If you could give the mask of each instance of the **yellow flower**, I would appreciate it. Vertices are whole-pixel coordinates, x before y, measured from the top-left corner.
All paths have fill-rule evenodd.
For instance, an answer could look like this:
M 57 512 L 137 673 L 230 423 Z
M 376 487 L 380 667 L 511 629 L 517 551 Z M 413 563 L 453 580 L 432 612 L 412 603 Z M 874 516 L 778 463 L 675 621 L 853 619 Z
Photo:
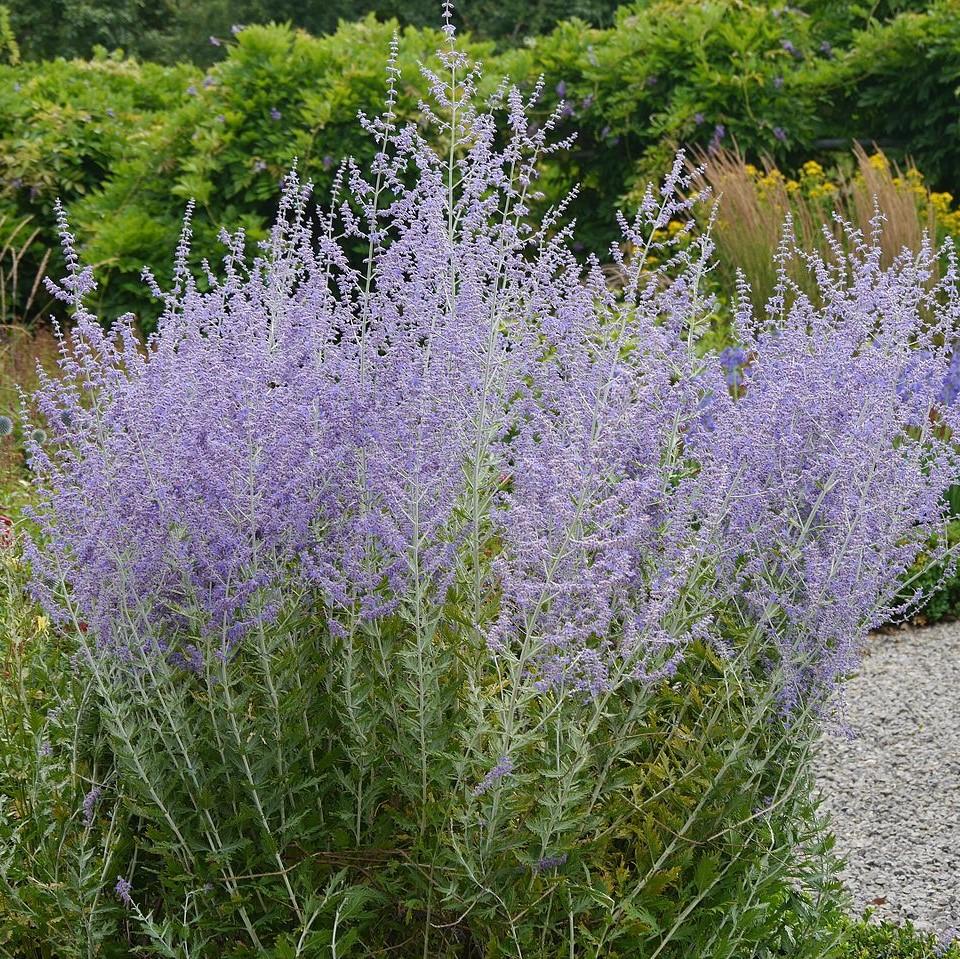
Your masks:
M 786 186 L 787 190 L 792 193 L 798 191 L 800 188 L 800 184 L 796 181 L 792 179 L 787 181 Z
M 668 231 L 671 237 L 672 236 L 676 235 L 679 231 L 683 229 L 683 224 L 680 222 L 675 220 L 671 220 L 668 225 Z
M 953 196 L 948 192 L 932 192 L 929 196 L 929 201 L 937 212 L 947 212 L 953 201 Z
M 882 152 L 877 152 L 869 157 L 868 162 L 871 167 L 878 170 L 886 170 L 888 166 L 888 160 Z
M 750 176 L 753 177 L 757 176 L 758 172 L 757 168 L 752 164 L 747 163 L 744 167 L 744 171 Z
M 824 173 L 822 166 L 816 160 L 811 160 L 804 163 L 802 169 L 802 173 L 805 178 L 812 179 L 818 179 L 822 177 Z
M 48 617 L 42 614 L 35 617 L 35 630 L 37 634 L 41 634 L 46 633 L 50 625 L 50 621 Z
M 817 199 L 825 197 L 831 197 L 839 191 L 837 185 L 829 182 L 825 182 L 816 185 L 811 188 L 809 195 L 811 199 Z

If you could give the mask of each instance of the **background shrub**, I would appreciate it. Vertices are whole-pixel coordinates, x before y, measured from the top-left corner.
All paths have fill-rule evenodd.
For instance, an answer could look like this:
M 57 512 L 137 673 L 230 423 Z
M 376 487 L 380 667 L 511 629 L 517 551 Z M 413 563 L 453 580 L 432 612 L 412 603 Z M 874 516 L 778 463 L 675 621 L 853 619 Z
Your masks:
M 56 275 L 62 270 L 53 206 L 57 198 L 70 205 L 100 189 L 138 148 L 146 147 L 152 132 L 197 72 L 190 66 L 167 68 L 102 55 L 88 62 L 27 63 L 16 68 L 0 66 L 0 223 L 0 247 L 17 255 L 20 288 L 14 291 L 8 262 L 3 264 L 5 288 L 3 324 L 30 324 L 48 303 L 42 286 L 33 286 L 38 273 Z M 113 264 L 98 263 L 106 276 Z M 147 232 L 158 243 L 156 230 Z
M 583 186 L 572 207 L 582 248 L 607 256 L 615 208 L 637 203 L 648 178 L 664 166 L 678 145 L 735 147 L 758 168 L 772 162 L 795 180 L 803 163 L 815 159 L 826 169 L 848 154 L 853 137 L 879 141 L 890 157 L 905 167 L 908 153 L 934 189 L 958 192 L 951 173 L 955 122 L 955 0 L 933 4 L 881 4 L 868 15 L 849 6 L 818 3 L 783 7 L 772 2 L 695 3 L 691 0 L 659 0 L 620 7 L 611 27 L 570 20 L 517 44 L 468 43 L 465 50 L 486 60 L 488 90 L 506 73 L 529 91 L 542 73 L 547 81 L 536 114 L 541 123 L 562 98 L 567 101 L 563 123 L 578 136 L 570 152 L 544 159 L 541 187 L 557 201 L 577 182 Z M 88 258 L 98 266 L 102 311 L 107 320 L 134 308 L 149 327 L 159 307 L 145 306 L 135 290 L 142 265 L 161 270 L 188 200 L 194 198 L 197 255 L 215 255 L 217 230 L 243 224 L 252 244 L 264 236 L 273 214 L 272 192 L 295 156 L 320 190 L 328 189 L 338 163 L 347 154 L 367 162 L 370 150 L 352 125 L 357 110 L 375 110 L 382 58 L 396 24 L 368 19 L 317 38 L 288 27 L 253 27 L 233 33 L 241 18 L 215 33 L 216 47 L 194 30 L 216 59 L 204 73 L 188 67 L 165 68 L 100 54 L 90 63 L 69 61 L 8 67 L 0 75 L 0 166 L 8 224 L 30 214 L 51 249 L 52 198 L 59 196 L 69 205 Z M 399 54 L 405 66 L 431 55 L 437 37 L 426 27 L 403 29 Z M 415 117 L 423 84 L 407 72 L 397 110 Z M 910 68 L 917 48 L 929 59 L 920 82 L 912 82 Z M 420 14 L 397 12 L 415 23 Z
M 170 63 L 186 60 L 206 66 L 218 59 L 218 42 L 230 37 L 233 25 L 274 22 L 287 23 L 316 35 L 335 33 L 341 21 L 358 20 L 373 12 L 383 19 L 395 19 L 403 26 L 434 27 L 441 7 L 432 0 L 311 0 L 301 3 L 282 0 L 209 0 L 188 3 L 183 0 L 162 0 L 156 3 L 128 0 L 110 4 L 46 0 L 33 4 L 20 0 L 7 3 L 14 34 L 20 38 L 28 59 L 50 59 L 60 56 L 87 58 L 96 46 L 123 50 L 128 56 Z M 457 7 L 453 12 L 460 29 L 482 38 L 514 42 L 551 29 L 559 20 L 576 17 L 598 26 L 609 26 L 618 0 L 578 0 L 562 4 L 554 0 L 540 0 L 535 5 L 515 0 L 472 0 Z
M 960 193 L 959 164 L 956 146 L 960 120 L 960 7 L 955 0 L 939 0 L 919 10 L 904 12 L 885 24 L 875 23 L 856 33 L 849 50 L 838 58 L 831 80 L 832 124 L 850 135 L 873 140 L 888 140 L 898 148 L 897 157 L 909 156 L 938 188 Z
M 100 191 L 70 209 L 91 262 L 111 264 L 98 273 L 103 282 L 100 308 L 110 317 L 135 307 L 148 327 L 160 306 L 145 307 L 140 276 L 145 264 L 161 275 L 166 266 L 165 253 L 177 242 L 187 201 L 196 201 L 192 224 L 196 253 L 211 256 L 217 249 L 220 230 L 244 230 L 251 249 L 266 236 L 276 212 L 276 195 L 282 177 L 296 158 L 301 176 L 312 180 L 320 192 L 329 190 L 341 161 L 351 155 L 362 165 L 371 161 L 374 149 L 357 125 L 357 113 L 376 114 L 382 96 L 384 52 L 388 50 L 395 25 L 370 19 L 342 26 L 334 36 L 318 38 L 284 27 L 250 27 L 232 40 L 227 59 L 179 91 L 178 103 L 163 116 L 128 161 L 117 165 Z M 427 90 L 416 69 L 417 61 L 431 62 L 440 35 L 435 31 L 406 29 L 400 37 L 398 62 L 406 78 L 398 90 L 397 114 L 404 119 L 417 117 L 418 102 Z M 476 55 L 488 48 L 466 47 Z

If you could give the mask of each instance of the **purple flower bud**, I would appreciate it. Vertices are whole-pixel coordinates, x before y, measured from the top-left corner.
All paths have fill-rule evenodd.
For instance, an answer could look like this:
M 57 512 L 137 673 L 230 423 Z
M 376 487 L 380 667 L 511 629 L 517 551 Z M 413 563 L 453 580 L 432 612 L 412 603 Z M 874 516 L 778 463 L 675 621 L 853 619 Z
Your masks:
M 782 88 L 784 84 L 784 80 L 783 76 L 778 75 L 773 78 L 773 83 L 774 87 L 778 90 Z
M 567 87 L 565 82 L 561 80 L 557 84 L 555 88 L 556 94 L 561 98 L 566 97 Z
M 788 39 L 781 41 L 781 46 L 783 50 L 791 54 L 796 60 L 802 60 L 804 57 L 803 53 Z
M 730 386 L 741 386 L 744 380 L 742 369 L 747 362 L 748 358 L 746 351 L 739 347 L 726 347 L 719 355 L 719 363 L 725 374 L 726 383 Z
M 719 355 L 719 360 L 721 367 L 725 370 L 729 371 L 741 366 L 747 362 L 747 353 L 740 347 L 726 347 Z
M 785 130 L 779 126 L 773 127 L 773 134 L 776 139 L 781 142 L 787 142 L 787 134 Z
M 481 782 L 474 788 L 474 796 L 481 796 L 499 781 L 513 772 L 514 768 L 513 759 L 509 756 L 503 756 L 491 770 L 486 774 Z
M 655 87 L 659 81 L 659 77 L 656 75 L 652 75 L 647 77 L 645 81 L 645 85 L 649 88 Z
M 231 34 L 235 36 L 242 32 L 245 28 L 245 25 L 239 24 L 233 24 L 230 29 L 231 29 Z
M 274 106 L 270 111 L 270 116 L 272 120 L 277 121 L 282 118 L 282 112 Z
M 102 789 L 98 786 L 94 786 L 85 796 L 83 802 L 83 815 L 84 821 L 88 826 L 93 822 L 95 807 L 101 795 Z
M 196 96 L 198 91 L 195 85 L 191 84 L 186 88 L 186 94 L 190 96 Z
M 115 894 L 125 906 L 129 907 L 134 905 L 130 894 L 132 890 L 132 883 L 124 877 L 118 876 L 114 889 Z
M 960 944 L 960 927 L 952 926 L 938 933 L 937 942 L 934 952 L 936 959 L 943 959 L 950 953 L 951 947 L 954 943 Z
M 253 172 L 258 173 L 263 172 L 267 170 L 267 164 L 262 160 L 256 160 L 253 166 Z
M 705 122 L 705 117 L 702 112 L 698 112 L 694 114 L 693 120 L 695 124 L 699 126 Z
M 951 358 L 950 364 L 944 378 L 938 394 L 938 401 L 948 406 L 953 406 L 960 395 L 960 352 L 954 352 Z
M 221 46 L 221 41 L 215 36 L 211 35 L 209 38 L 210 45 L 217 47 Z

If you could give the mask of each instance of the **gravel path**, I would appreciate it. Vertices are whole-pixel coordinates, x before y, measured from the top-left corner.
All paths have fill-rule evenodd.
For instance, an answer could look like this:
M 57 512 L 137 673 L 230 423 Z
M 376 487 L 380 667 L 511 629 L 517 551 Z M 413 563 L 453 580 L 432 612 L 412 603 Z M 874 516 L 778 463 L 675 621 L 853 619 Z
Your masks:
M 859 911 L 871 904 L 878 916 L 900 922 L 909 919 L 922 928 L 943 936 L 960 928 L 960 624 L 952 623 L 871 638 L 860 674 L 848 684 L 848 717 L 855 739 L 830 736 L 823 741 L 817 761 L 818 780 L 834 825 L 838 850 L 848 863 L 844 876 Z

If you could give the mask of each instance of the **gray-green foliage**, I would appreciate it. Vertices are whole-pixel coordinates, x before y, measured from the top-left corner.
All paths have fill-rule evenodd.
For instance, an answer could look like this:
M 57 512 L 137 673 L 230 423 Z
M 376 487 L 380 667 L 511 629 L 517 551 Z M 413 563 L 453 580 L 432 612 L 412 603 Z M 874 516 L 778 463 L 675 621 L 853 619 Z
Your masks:
M 114 871 L 127 859 L 129 836 L 126 816 L 117 800 L 112 762 L 102 733 L 91 686 L 70 667 L 68 644 L 50 632 L 48 622 L 25 596 L 26 569 L 15 551 L 0 547 L 0 645 L 4 652 L 4 669 L 0 692 L 0 956 L 86 957 L 119 935 L 121 921 L 110 894 Z M 85 811 L 84 798 L 99 789 L 103 797 L 92 806 L 93 817 Z
M 761 668 L 747 636 L 738 655 L 725 660 L 702 646 L 691 650 L 675 679 L 650 688 L 628 684 L 591 702 L 521 691 L 518 660 L 495 667 L 479 635 L 453 603 L 436 612 L 427 642 L 401 613 L 336 634 L 308 594 L 290 595 L 276 624 L 251 635 L 229 666 L 211 655 L 198 676 L 150 655 L 132 665 L 87 650 L 82 622 L 49 632 L 23 596 L 23 567 L 8 556 L 5 562 L 3 638 L 16 669 L 2 691 L 0 805 L 0 947 L 10 956 L 148 955 L 187 956 L 466 956 L 823 957 L 835 935 L 822 922 L 835 905 L 829 842 L 819 822 L 805 769 L 812 725 L 806 716 L 778 719 L 772 706 L 777 686 Z M 495 748 L 508 723 L 517 747 L 511 773 L 476 789 L 500 758 Z M 128 907 L 112 894 L 118 875 L 133 883 Z

